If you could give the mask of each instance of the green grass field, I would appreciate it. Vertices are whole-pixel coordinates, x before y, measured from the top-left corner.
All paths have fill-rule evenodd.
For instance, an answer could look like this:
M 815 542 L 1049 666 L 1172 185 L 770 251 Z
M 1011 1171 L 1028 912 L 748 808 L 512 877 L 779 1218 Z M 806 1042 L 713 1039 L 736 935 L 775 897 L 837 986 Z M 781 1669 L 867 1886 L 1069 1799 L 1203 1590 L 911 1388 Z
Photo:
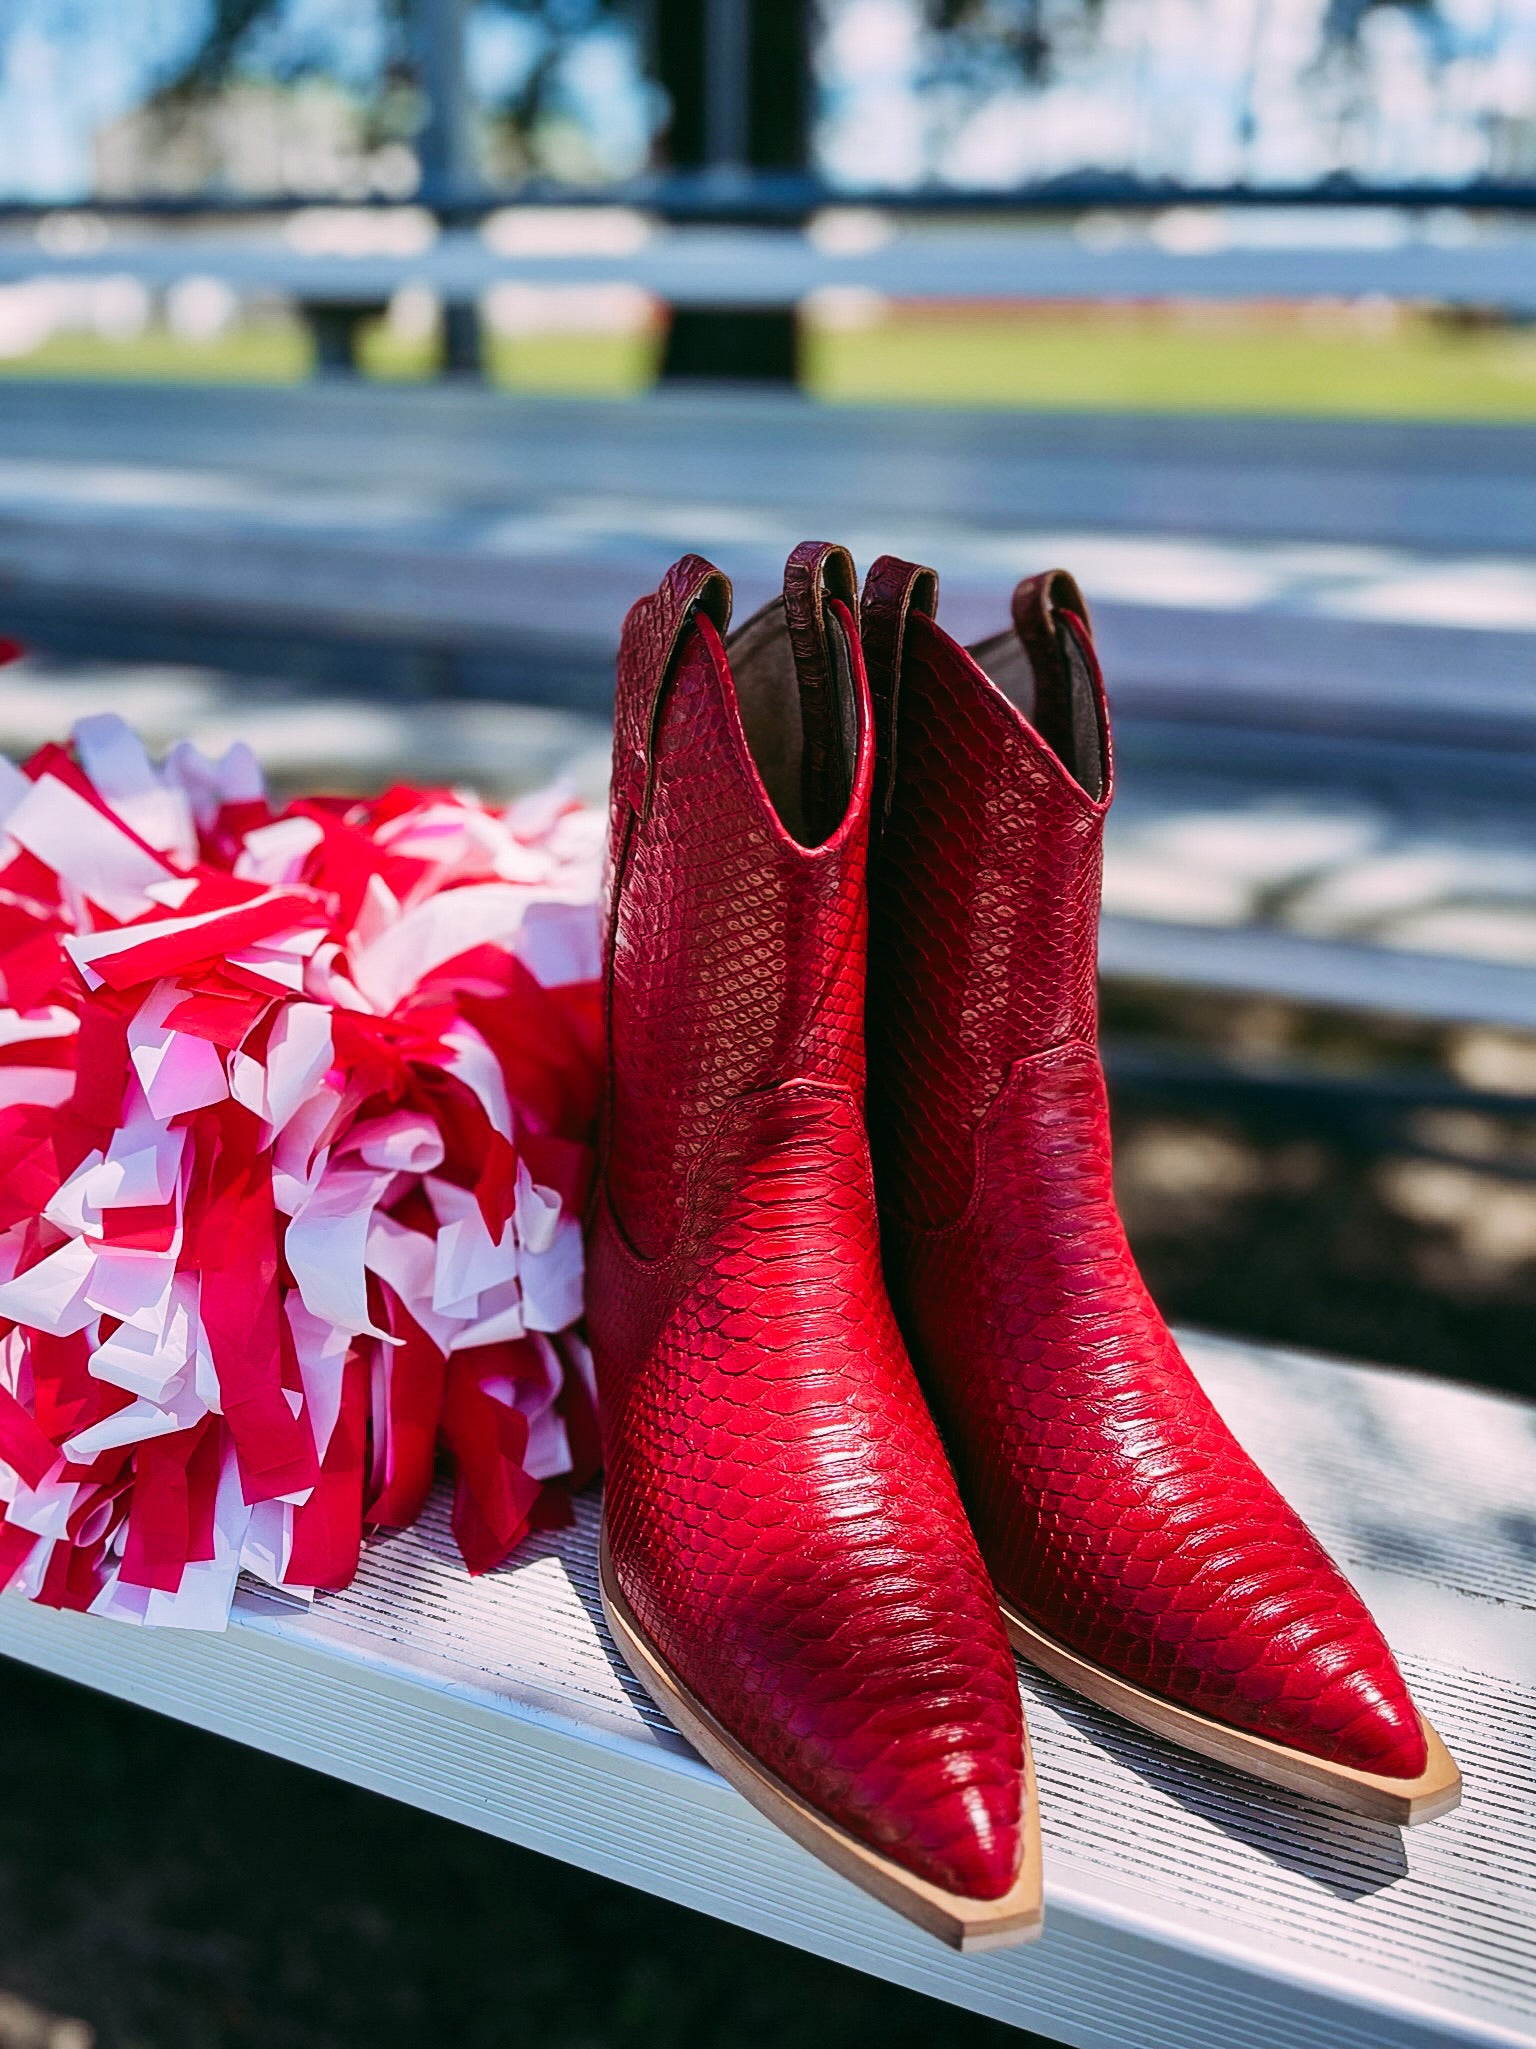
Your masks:
M 233 328 L 213 342 L 192 343 L 158 327 L 130 341 L 109 341 L 87 334 L 59 334 L 37 351 L 0 361 L 0 375 L 199 382 L 297 383 L 312 370 L 312 348 L 299 322 Z M 654 377 L 658 344 L 648 335 L 581 332 L 491 339 L 489 373 L 494 383 L 513 389 L 623 396 L 644 388 Z M 384 382 L 422 381 L 434 375 L 438 356 L 434 343 L 400 343 L 382 322 L 363 335 L 359 359 L 365 375 Z
M 915 312 L 863 329 L 810 331 L 806 340 L 808 383 L 819 395 L 844 400 L 966 405 L 1504 420 L 1536 420 L 1536 333 L 1502 328 L 1458 328 L 1424 316 L 1404 315 L 1375 332 L 1362 323 L 1253 309 L 1223 309 L 1201 317 L 1083 311 L 1008 313 Z
M 841 401 L 1033 408 L 1081 408 L 1502 421 L 1536 420 L 1536 331 L 1450 323 L 1412 312 L 1374 324 L 1346 313 L 1236 308 L 1206 311 L 902 310 L 864 326 L 807 323 L 803 344 L 804 383 L 815 396 Z M 67 333 L 0 368 L 13 375 L 290 382 L 309 374 L 308 337 L 296 322 L 235 328 L 211 343 L 191 343 L 158 329 L 126 343 Z M 510 389 L 619 396 L 644 389 L 654 378 L 660 338 L 641 332 L 557 333 L 491 338 L 489 369 L 493 381 Z M 400 341 L 382 322 L 365 336 L 361 354 L 365 374 L 388 381 L 428 378 L 436 367 L 433 343 Z
M 154 381 L 287 383 L 297 381 L 309 373 L 312 352 L 301 327 L 284 325 L 235 328 L 211 343 L 192 343 L 156 327 L 131 340 L 107 340 L 88 333 L 59 333 L 38 350 L 0 360 L 0 374 L 29 377 L 145 379 Z

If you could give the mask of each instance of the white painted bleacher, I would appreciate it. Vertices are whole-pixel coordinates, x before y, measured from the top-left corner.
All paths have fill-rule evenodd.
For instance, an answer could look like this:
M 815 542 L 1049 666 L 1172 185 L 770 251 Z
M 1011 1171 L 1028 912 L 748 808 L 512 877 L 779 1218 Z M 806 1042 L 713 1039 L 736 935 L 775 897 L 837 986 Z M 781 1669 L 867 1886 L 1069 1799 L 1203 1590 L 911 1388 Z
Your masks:
M 613 647 L 624 610 L 684 548 L 709 552 L 736 577 L 742 614 L 766 595 L 794 541 L 818 533 L 935 562 L 944 578 L 946 620 L 964 635 L 994 630 L 1015 575 L 1053 559 L 1076 569 L 1094 607 L 1120 735 L 1123 775 L 1111 826 L 1103 960 L 1112 974 L 1531 1029 L 1536 1005 L 1536 430 L 1329 422 L 1031 417 L 823 407 L 789 396 L 674 393 L 636 405 L 537 400 L 463 389 L 168 390 L 0 383 L 0 631 L 94 633 L 97 655 L 131 627 L 157 651 L 142 673 L 50 665 L 11 674 L 0 696 L 0 745 L 21 751 L 88 708 L 114 708 L 169 740 L 178 724 L 220 734 L 245 718 L 286 780 L 375 774 L 427 745 L 441 775 L 537 776 L 572 758 L 589 793 L 599 788 Z M 360 682 L 344 696 L 219 674 L 222 639 L 271 644 L 275 669 L 295 639 L 345 644 Z M 420 656 L 434 699 L 368 687 L 369 663 Z M 525 710 L 470 700 L 464 670 L 479 662 Z M 202 670 L 166 669 L 167 648 Z
M 902 220 L 874 209 L 833 206 L 802 228 L 664 224 L 637 208 L 501 210 L 480 226 L 440 228 L 420 210 L 304 209 L 284 220 L 173 228 L 79 212 L 0 233 L 0 280 L 129 276 L 158 289 L 192 277 L 215 276 L 238 291 L 277 291 L 309 304 L 384 302 L 403 284 L 424 284 L 450 300 L 471 301 L 501 283 L 637 286 L 670 305 L 790 306 L 817 290 L 872 290 L 897 299 L 1066 300 L 1383 298 L 1536 310 L 1536 237 L 1521 216 L 1460 214 L 1452 205 L 1418 213 L 1377 206 L 1265 216 L 1243 208 L 1179 207 L 1137 219 L 1088 210 L 1077 222 Z
M 415 1529 L 372 1543 L 354 1587 L 304 1610 L 251 1589 L 227 1637 L 140 1629 L 0 1599 L 0 1652 L 1080 2049 L 1531 2049 L 1536 2022 L 1536 1411 L 1504 1398 L 1297 1354 L 1196 1337 L 1190 1358 L 1240 1436 L 1310 1520 L 1379 1613 L 1421 1701 L 1463 1766 L 1465 1798 L 1453 1815 L 1407 1831 L 1338 1814 L 1164 1746 L 1020 1668 L 1037 1757 L 1045 1843 L 1046 1933 L 1032 1947 L 970 1959 L 954 1955 L 839 1879 L 764 1822 L 669 1730 L 617 1661 L 596 1599 L 596 1494 L 584 1497 L 574 1529 L 534 1539 L 500 1573 L 471 1581 L 456 1558 L 440 1500 Z

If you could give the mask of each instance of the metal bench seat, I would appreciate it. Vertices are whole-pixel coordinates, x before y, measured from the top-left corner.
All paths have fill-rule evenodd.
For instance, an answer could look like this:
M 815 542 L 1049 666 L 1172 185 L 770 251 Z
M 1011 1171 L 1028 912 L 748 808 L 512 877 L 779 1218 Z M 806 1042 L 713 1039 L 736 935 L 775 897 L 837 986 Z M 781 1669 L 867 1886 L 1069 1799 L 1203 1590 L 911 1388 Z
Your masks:
M 1169 1749 L 1024 1671 L 1040 1776 L 1046 1844 L 1047 1934 L 1035 1947 L 987 1957 L 959 1959 L 862 1896 L 769 1827 L 680 1742 L 616 1662 L 596 1601 L 596 1492 L 583 1499 L 574 1528 L 531 1541 L 502 1572 L 472 1581 L 457 1563 L 440 1498 L 415 1529 L 371 1544 L 354 1587 L 307 1610 L 254 1589 L 241 1592 L 228 1636 L 152 1632 L 0 1600 L 0 1652 L 960 2005 L 1086 2049 L 1369 2049 L 1536 2043 L 1536 1409 L 1418 1377 L 1198 1336 L 1189 1356 L 1232 1424 L 1363 1588 L 1400 1652 L 1414 1690 L 1463 1765 L 1467 1790 L 1459 1812 L 1412 1833 L 1345 1817 Z

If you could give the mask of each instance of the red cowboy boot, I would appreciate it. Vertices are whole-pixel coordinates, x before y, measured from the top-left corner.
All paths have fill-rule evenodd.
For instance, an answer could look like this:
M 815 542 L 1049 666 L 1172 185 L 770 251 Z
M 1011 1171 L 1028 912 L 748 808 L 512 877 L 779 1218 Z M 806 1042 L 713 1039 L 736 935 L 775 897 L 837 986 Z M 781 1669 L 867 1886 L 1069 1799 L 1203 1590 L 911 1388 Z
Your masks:
M 1426 1819 L 1456 1803 L 1457 1769 L 1415 1708 L 1384 1640 L 1352 1587 L 1230 1434 L 1182 1358 L 1135 1267 L 1113 1199 L 1105 1088 L 1096 1043 L 1096 952 L 1103 824 L 1112 789 L 1108 713 L 1081 594 L 1062 571 L 1019 584 L 1012 630 L 967 653 L 933 622 L 938 587 L 932 572 L 882 557 L 866 582 L 863 627 L 878 728 L 868 1010 L 870 1099 L 888 1283 L 918 1371 L 933 1403 L 1018 1651 L 1084 1694 L 1193 1749 L 1348 1808 L 1399 1820 Z
M 628 616 L 620 655 L 613 784 L 607 981 L 609 1060 L 600 1175 L 589 1222 L 588 1325 L 597 1368 L 607 1463 L 603 1594 L 614 1636 L 636 1675 L 695 1746 L 764 1813 L 854 1881 L 961 1948 L 1024 1940 L 1040 1919 L 1038 1841 L 1017 1680 L 994 1595 L 884 1293 L 863 1109 L 867 834 L 875 749 L 846 552 L 809 544 L 790 558 L 784 593 L 726 641 L 730 586 L 708 563 L 690 555 Z

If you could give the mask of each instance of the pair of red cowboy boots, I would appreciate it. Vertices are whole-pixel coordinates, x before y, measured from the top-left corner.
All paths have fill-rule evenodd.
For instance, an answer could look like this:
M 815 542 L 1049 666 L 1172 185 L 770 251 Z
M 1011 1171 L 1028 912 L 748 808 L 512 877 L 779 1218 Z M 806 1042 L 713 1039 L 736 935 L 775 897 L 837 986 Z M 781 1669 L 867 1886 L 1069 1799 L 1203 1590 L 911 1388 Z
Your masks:
M 847 552 L 809 543 L 791 556 L 782 595 L 729 635 L 730 585 L 708 562 L 689 556 L 627 618 L 618 672 L 606 976 L 609 1069 L 587 1288 L 606 1449 L 604 1600 L 620 1650 L 681 1729 L 764 1813 L 867 1889 L 964 1949 L 1025 1939 L 1040 1920 L 1039 1825 L 1010 1643 L 1078 1690 L 1198 1750 L 1345 1806 L 1406 1820 L 1454 1804 L 1457 1776 L 1359 1598 L 1226 1429 L 1178 1353 L 1134 1266 L 1114 1204 L 1094 996 L 1102 830 L 1112 780 L 1107 714 L 1082 598 L 1061 572 L 1019 585 L 1011 631 L 967 653 L 936 625 L 933 573 L 883 557 L 859 601 Z

